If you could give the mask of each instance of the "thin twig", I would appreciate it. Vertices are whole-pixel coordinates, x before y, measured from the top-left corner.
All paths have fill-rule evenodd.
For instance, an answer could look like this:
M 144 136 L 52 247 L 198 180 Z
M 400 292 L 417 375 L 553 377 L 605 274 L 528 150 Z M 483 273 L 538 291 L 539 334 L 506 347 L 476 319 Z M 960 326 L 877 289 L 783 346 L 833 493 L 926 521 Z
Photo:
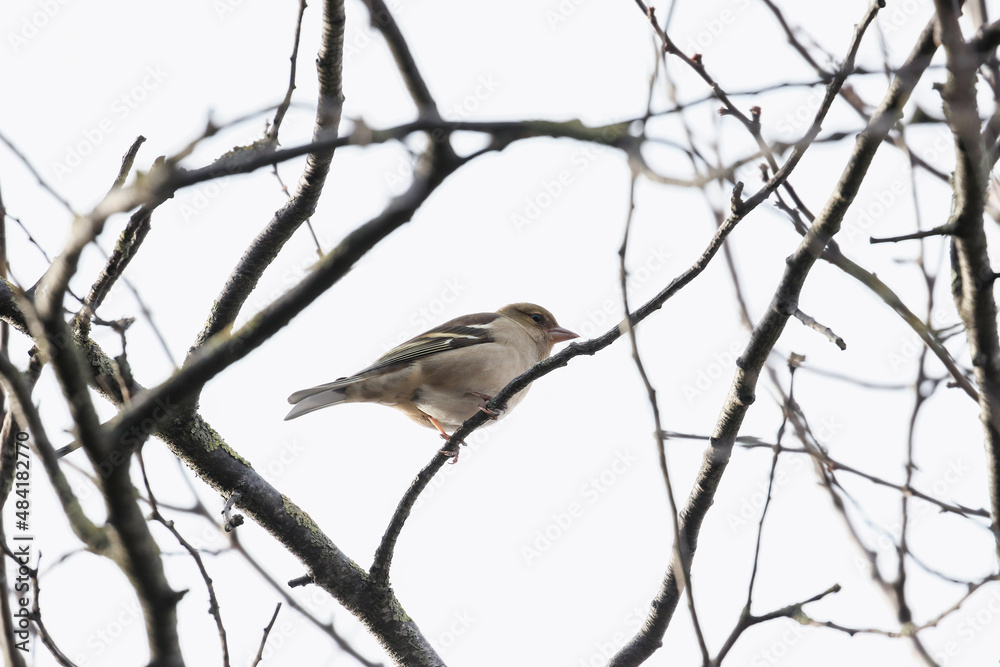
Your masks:
M 265 626 L 259 648 L 251 667 L 257 667 L 263 658 L 263 653 L 267 639 L 275 622 L 282 605 L 282 603 L 278 602 L 269 623 Z
M 142 447 L 136 452 L 144 485 L 146 489 L 148 501 L 152 509 L 151 518 L 165 527 L 194 560 L 206 586 L 209 598 L 209 605 L 208 612 L 215 620 L 222 650 L 222 663 L 225 667 L 229 667 L 230 662 L 226 630 L 221 617 L 221 611 L 214 587 L 213 581 L 207 570 L 199 552 L 182 536 L 175 526 L 173 521 L 167 520 L 160 512 L 149 482 L 144 461 Z
M 284 117 L 291 104 L 293 93 L 296 87 L 296 78 L 297 62 L 303 16 L 307 5 L 306 0 L 299 0 L 299 7 L 294 35 L 292 53 L 290 57 L 290 66 L 289 81 L 285 96 L 276 109 L 274 118 L 266 136 L 268 141 L 277 143 L 279 130 Z
M 146 140 L 145 136 L 139 135 L 130 147 L 123 158 L 119 172 L 112 186 L 111 191 L 119 189 L 123 186 L 131 170 L 139 150 L 141 146 Z
M 628 323 L 627 331 L 632 351 L 632 358 L 645 388 L 653 416 L 655 428 L 654 434 L 656 441 L 660 470 L 665 485 L 670 511 L 673 536 L 673 547 L 671 557 L 671 566 L 680 568 L 683 585 L 686 591 L 688 605 L 699 646 L 705 663 L 709 663 L 709 652 L 696 610 L 691 577 L 691 556 L 693 550 L 681 532 L 677 506 L 666 459 L 665 445 L 656 392 L 650 381 L 640 356 L 635 329 Z M 626 259 L 628 244 L 635 207 L 636 174 L 632 173 L 628 209 L 622 243 L 619 249 L 619 278 L 622 302 L 626 313 L 630 312 L 628 297 Z
M 76 217 L 76 213 L 70 203 L 63 197 L 51 186 L 46 181 L 23 153 L 0 131 L 0 142 L 4 143 L 32 175 L 41 187 L 63 206 L 72 217 Z
M 817 331 L 822 334 L 842 350 L 846 350 L 846 345 L 845 341 L 828 327 L 818 322 L 812 317 L 803 312 L 801 309 L 796 308 L 794 315 L 799 320 L 805 325 Z
M 955 231 L 952 225 L 947 224 L 928 230 L 923 230 L 907 234 L 889 237 L 869 237 L 870 244 L 893 243 L 909 240 L 921 239 L 935 236 L 952 235 Z
M 44 624 L 40 607 L 40 586 L 38 573 L 41 557 L 39 554 L 39 563 L 34 567 L 27 567 L 34 591 L 34 595 L 32 603 L 31 620 L 35 623 L 40 639 L 58 663 L 64 667 L 77 667 L 75 663 L 57 646 L 51 633 Z

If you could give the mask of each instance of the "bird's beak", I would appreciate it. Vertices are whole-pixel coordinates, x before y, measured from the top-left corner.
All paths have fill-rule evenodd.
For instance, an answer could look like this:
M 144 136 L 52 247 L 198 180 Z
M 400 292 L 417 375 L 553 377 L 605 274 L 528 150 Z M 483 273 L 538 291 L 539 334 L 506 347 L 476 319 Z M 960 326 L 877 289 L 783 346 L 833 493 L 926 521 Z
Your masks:
M 554 343 L 566 341 L 580 337 L 579 335 L 567 329 L 557 326 L 547 330 L 548 338 Z

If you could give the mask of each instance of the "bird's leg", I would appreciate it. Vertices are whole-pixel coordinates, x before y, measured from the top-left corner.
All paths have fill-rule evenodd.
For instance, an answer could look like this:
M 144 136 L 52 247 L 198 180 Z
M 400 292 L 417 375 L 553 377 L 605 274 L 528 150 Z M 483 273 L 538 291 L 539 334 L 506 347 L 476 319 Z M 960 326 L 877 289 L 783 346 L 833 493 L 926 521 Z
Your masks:
M 439 450 L 439 453 L 449 456 L 452 456 L 451 464 L 457 463 L 460 451 L 459 446 L 466 443 L 459 441 L 453 450 Z M 450 441 L 451 436 L 448 435 L 438 421 L 427 414 L 427 419 L 439 430 L 441 437 L 447 441 Z
M 479 409 L 487 415 L 491 420 L 496 420 L 504 414 L 505 410 L 493 410 L 488 408 L 487 405 L 494 397 L 483 393 L 472 391 L 471 394 L 481 399 L 481 403 Z

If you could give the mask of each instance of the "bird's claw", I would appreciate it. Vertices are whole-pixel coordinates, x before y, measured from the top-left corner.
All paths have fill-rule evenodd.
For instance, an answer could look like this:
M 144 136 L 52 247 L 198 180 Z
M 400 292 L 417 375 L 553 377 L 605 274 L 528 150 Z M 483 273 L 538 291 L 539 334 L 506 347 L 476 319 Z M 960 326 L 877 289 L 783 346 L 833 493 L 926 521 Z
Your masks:
M 492 410 L 484 405 L 479 407 L 479 410 L 483 412 L 492 420 L 497 420 L 504 414 L 505 410 Z
M 464 446 L 467 444 L 463 441 L 459 441 L 455 443 L 454 449 L 445 449 L 439 450 L 439 453 L 448 456 L 452 457 L 451 464 L 454 464 L 458 462 L 460 451 L 460 446 Z M 450 441 L 450 437 L 442 433 L 441 437 L 447 441 Z
M 479 407 L 479 410 L 486 414 L 491 420 L 497 420 L 505 413 L 506 409 L 493 410 L 486 406 L 494 397 L 480 392 L 472 392 L 472 394 L 481 399 L 481 403 Z

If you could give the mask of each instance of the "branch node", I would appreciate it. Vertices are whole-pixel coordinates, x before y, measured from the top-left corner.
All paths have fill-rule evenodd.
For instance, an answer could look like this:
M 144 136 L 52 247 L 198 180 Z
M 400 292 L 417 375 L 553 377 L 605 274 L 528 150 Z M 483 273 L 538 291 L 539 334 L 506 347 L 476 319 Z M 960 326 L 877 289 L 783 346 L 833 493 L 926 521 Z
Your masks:
M 744 203 L 742 199 L 742 195 L 744 184 L 742 181 L 738 181 L 734 186 L 731 199 L 731 210 L 734 215 L 741 216 L 744 210 Z
M 817 331 L 825 336 L 842 350 L 846 350 L 846 344 L 844 340 L 833 332 L 830 328 L 825 326 L 818 322 L 812 317 L 806 314 L 797 307 L 793 315 L 805 325 Z
M 751 121 L 749 129 L 754 136 L 758 136 L 761 128 L 761 118 L 762 110 L 760 106 L 754 106 L 750 108 L 751 116 Z
M 230 513 L 243 494 L 239 491 L 234 491 L 227 500 L 222 512 L 225 520 L 224 526 L 225 532 L 230 532 L 244 523 L 244 519 L 243 515 L 237 514 L 234 515 Z

